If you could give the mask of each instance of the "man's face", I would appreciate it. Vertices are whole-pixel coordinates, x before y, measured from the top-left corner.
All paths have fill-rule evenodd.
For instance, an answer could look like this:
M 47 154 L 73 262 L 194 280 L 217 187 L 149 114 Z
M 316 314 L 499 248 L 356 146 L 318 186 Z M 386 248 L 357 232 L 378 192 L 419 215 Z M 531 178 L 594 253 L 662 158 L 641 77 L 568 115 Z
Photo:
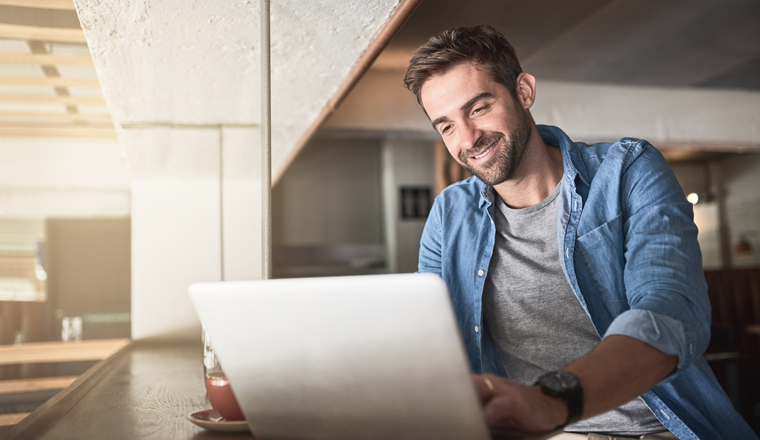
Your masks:
M 488 185 L 494 186 L 511 178 L 519 166 L 531 135 L 532 122 L 527 109 L 523 108 L 504 86 L 494 81 L 474 63 L 466 63 L 454 67 L 444 74 L 432 77 L 425 82 L 421 90 L 421 101 L 436 130 L 440 133 L 449 152 L 458 162 Z

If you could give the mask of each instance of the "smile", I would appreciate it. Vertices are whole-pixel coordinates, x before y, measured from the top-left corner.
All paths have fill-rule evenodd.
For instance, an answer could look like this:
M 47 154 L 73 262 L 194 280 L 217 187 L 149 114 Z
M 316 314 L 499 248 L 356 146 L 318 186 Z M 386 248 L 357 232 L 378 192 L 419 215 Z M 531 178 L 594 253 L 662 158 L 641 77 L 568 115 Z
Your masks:
M 482 153 L 478 155 L 473 157 L 475 159 L 479 159 L 485 156 L 495 147 L 498 142 L 498 140 L 497 140 L 486 150 Z

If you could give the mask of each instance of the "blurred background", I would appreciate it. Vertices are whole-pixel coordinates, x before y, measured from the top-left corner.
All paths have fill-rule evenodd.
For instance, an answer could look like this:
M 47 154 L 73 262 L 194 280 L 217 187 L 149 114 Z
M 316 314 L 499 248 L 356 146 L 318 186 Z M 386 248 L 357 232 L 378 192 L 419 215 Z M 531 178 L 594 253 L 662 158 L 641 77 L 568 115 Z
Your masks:
M 577 142 L 611 142 L 623 137 L 647 138 L 668 160 L 693 206 L 713 309 L 713 340 L 707 358 L 736 406 L 757 431 L 760 427 L 760 74 L 760 4 L 751 0 L 614 1 L 610 0 L 472 1 L 424 0 L 346 95 L 331 101 L 398 2 L 386 7 L 359 3 L 339 14 L 295 1 L 273 5 L 274 257 L 275 278 L 415 272 L 421 232 L 434 198 L 445 186 L 468 176 L 450 157 L 402 79 L 410 56 L 429 37 L 449 27 L 490 24 L 511 40 L 524 69 L 538 79 L 538 95 L 532 114 L 537 123 L 557 125 Z M 153 5 L 146 1 L 28 0 L 0 0 L 0 345 L 9 347 L 46 341 L 200 338 L 198 324 L 185 295 L 188 282 L 260 278 L 258 54 L 258 29 L 251 30 L 256 4 L 208 5 L 199 1 Z M 0 381 L 58 377 L 71 381 L 98 359 L 52 362 L 3 361 L 0 352 Z M 52 395 L 49 387 L 22 396 L 15 387 L 0 395 L 0 414 L 23 413 Z

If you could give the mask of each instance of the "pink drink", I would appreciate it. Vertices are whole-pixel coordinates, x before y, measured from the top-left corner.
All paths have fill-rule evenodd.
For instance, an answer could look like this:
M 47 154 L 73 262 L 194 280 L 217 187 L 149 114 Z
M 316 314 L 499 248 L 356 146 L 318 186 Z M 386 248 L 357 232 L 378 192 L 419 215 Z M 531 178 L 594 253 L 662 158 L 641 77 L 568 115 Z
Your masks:
M 244 417 L 230 385 L 229 381 L 223 373 L 208 373 L 205 380 L 208 398 L 211 405 L 221 416 L 228 420 L 244 420 Z

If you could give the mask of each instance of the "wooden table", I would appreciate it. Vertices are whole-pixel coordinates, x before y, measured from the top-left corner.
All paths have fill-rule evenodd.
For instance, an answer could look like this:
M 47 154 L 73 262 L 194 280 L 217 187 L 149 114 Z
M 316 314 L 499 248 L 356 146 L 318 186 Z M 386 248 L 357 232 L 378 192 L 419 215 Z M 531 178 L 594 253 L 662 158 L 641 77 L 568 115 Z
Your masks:
M 254 439 L 250 434 L 217 434 L 206 431 L 190 423 L 186 418 L 191 413 L 210 408 L 205 396 L 202 366 L 202 348 L 200 344 L 134 342 L 89 370 L 64 390 L 5 433 L 1 440 L 34 439 L 77 440 L 82 439 L 156 439 L 169 440 L 178 439 L 211 440 Z
M 80 376 L 69 386 L 5 433 L 0 440 L 28 440 L 32 439 L 55 440 L 105 439 L 114 440 L 128 439 L 193 440 L 255 440 L 251 433 L 213 433 L 196 426 L 186 419 L 189 414 L 210 408 L 204 391 L 201 344 L 160 343 L 140 341 L 131 343 Z M 560 432 L 545 435 L 533 436 L 530 440 L 545 440 Z
M 0 365 L 13 364 L 35 363 L 68 362 L 98 360 L 106 359 L 131 343 L 129 339 L 102 339 L 100 340 L 35 342 L 0 346 Z

